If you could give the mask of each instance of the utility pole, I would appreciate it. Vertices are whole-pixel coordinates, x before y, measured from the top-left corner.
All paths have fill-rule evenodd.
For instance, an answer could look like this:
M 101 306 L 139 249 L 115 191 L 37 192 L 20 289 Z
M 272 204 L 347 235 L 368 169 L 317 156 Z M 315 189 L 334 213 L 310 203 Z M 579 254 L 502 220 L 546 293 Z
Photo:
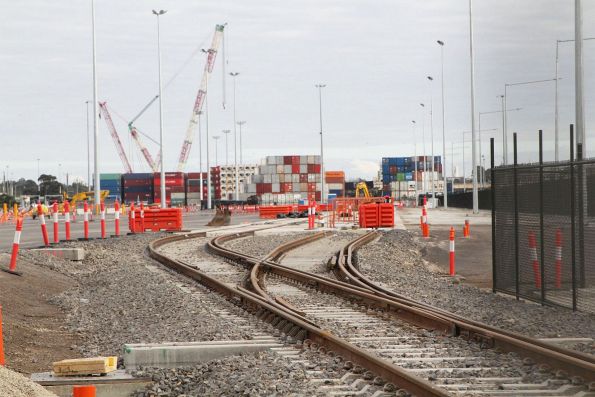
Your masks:
M 92 12 L 92 39 L 93 87 L 94 131 L 94 169 L 95 173 L 94 190 L 94 201 L 97 213 L 100 203 L 100 177 L 98 161 L 99 153 L 98 147 L 99 143 L 98 130 L 98 117 L 99 113 L 98 102 L 97 84 L 96 51 L 95 22 L 95 9 L 94 0 L 91 0 Z
M 469 34 L 470 42 L 470 59 L 471 101 L 471 117 L 472 145 L 473 187 L 473 213 L 476 214 L 479 212 L 478 205 L 478 196 L 477 173 L 477 158 L 475 122 L 475 84 L 474 67 L 473 44 L 473 30 L 472 7 L 472 0 L 469 0 L 469 26 L 470 36 Z
M 234 133 L 234 157 L 235 179 L 235 200 L 238 201 L 239 199 L 239 173 L 237 157 L 237 131 L 236 127 L 237 123 L 236 118 L 236 78 L 239 74 L 239 72 L 232 72 L 228 73 L 233 77 L 233 111 Z M 240 165 L 241 163 L 241 126 L 240 129 Z
M 435 168 L 434 151 L 433 128 L 433 93 L 432 88 L 433 76 L 427 76 L 427 78 L 430 82 L 430 124 L 431 146 L 431 171 L 430 175 L 431 179 L 432 197 L 432 209 L 437 207 L 436 203 L 435 192 L 435 179 L 434 177 L 436 169 Z
M 167 208 L 166 197 L 166 186 L 165 182 L 164 159 L 163 142 L 164 144 L 163 135 L 164 137 L 163 128 L 163 103 L 162 83 L 161 62 L 160 39 L 160 16 L 168 12 L 164 10 L 157 11 L 152 9 L 152 13 L 157 16 L 157 36 L 158 58 L 159 103 L 159 118 L 160 140 L 160 187 L 161 193 L 160 198 L 161 204 L 161 208 Z
M 321 202 L 324 203 L 326 202 L 324 191 L 325 178 L 324 177 L 324 168 L 323 145 L 323 135 L 322 112 L 322 88 L 326 87 L 326 84 L 317 84 L 316 86 L 319 91 L 319 108 L 320 130 L 320 141 L 321 145 L 320 149 L 321 157 Z
M 241 165 L 244 164 L 243 161 L 243 153 L 242 134 L 242 127 L 245 123 L 246 125 L 246 121 L 237 121 L 237 125 L 239 126 L 239 149 L 240 163 Z
M 575 89 L 576 93 L 575 98 L 576 137 L 577 151 L 577 159 L 582 160 L 585 156 L 585 149 L 584 118 L 583 107 L 584 103 L 583 98 L 583 50 L 582 27 L 582 7 L 581 0 L 575 0 Z
M 446 172 L 447 168 L 446 159 L 446 153 L 445 130 L 445 107 L 444 84 L 444 42 L 438 39 L 437 42 L 441 48 L 441 76 L 442 114 L 442 127 L 443 149 L 442 167 L 443 169 L 443 187 L 444 209 L 448 208 L 448 202 L 447 181 Z
M 87 172 L 88 176 L 87 180 L 88 184 L 88 189 L 91 190 L 91 168 L 90 163 L 91 159 L 90 152 L 90 138 L 89 117 L 89 105 L 90 101 L 87 100 L 85 103 L 86 103 L 86 117 L 87 139 Z

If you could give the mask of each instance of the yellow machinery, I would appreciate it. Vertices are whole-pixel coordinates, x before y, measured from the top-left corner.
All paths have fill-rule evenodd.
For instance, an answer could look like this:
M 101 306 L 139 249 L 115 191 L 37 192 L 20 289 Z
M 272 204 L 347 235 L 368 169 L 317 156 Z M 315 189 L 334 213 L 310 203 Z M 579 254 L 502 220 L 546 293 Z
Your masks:
M 88 192 L 80 192 L 76 194 L 70 198 L 65 197 L 65 199 L 69 200 L 71 208 L 75 208 L 77 203 L 77 202 L 82 201 L 88 200 L 90 204 L 91 203 L 92 203 L 94 199 L 94 194 L 93 190 Z M 100 200 L 103 201 L 106 199 L 109 194 L 109 190 L 101 190 L 100 193 Z
M 367 186 L 365 182 L 359 182 L 356 186 L 355 198 L 360 197 L 360 190 L 363 194 L 364 199 L 365 198 L 369 198 L 370 196 Z

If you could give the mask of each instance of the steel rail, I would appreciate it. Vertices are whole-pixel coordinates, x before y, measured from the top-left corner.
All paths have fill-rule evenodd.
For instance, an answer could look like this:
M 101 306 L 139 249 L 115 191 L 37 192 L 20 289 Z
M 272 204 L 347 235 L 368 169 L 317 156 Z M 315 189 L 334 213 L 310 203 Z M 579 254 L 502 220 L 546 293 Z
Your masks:
M 293 313 L 274 305 L 257 294 L 240 287 L 233 288 L 186 263 L 179 261 L 159 252 L 159 248 L 165 245 L 194 238 L 205 237 L 207 233 L 195 233 L 190 235 L 175 235 L 156 240 L 150 243 L 148 248 L 149 254 L 152 258 L 173 270 L 194 280 L 219 293 L 235 304 L 244 308 L 255 315 L 260 319 L 268 322 L 284 332 L 301 340 L 305 340 L 305 344 L 311 346 L 319 345 L 328 351 L 333 351 L 344 359 L 350 361 L 367 369 L 383 379 L 400 387 L 415 395 L 422 396 L 446 397 L 450 394 L 427 381 L 411 374 L 387 361 L 336 336 L 329 332 L 302 320 Z M 245 232 L 216 238 L 208 244 L 209 249 L 214 250 L 226 258 L 244 265 L 254 264 L 259 260 L 250 256 L 243 256 L 242 254 L 211 243 L 216 240 L 220 242 L 247 236 L 254 232 Z
M 507 351 L 515 352 L 538 361 L 542 361 L 554 367 L 567 371 L 588 381 L 595 381 L 595 357 L 588 354 L 568 349 L 516 333 L 488 325 L 415 300 L 389 290 L 377 284 L 362 274 L 352 262 L 353 254 L 364 242 L 369 242 L 378 236 L 377 232 L 373 231 L 356 240 L 349 243 L 341 249 L 337 262 L 339 270 L 345 279 L 382 297 L 404 304 L 431 312 L 437 316 L 441 316 L 446 319 L 451 319 L 456 325 L 456 335 L 471 337 L 479 335 L 491 338 L 493 347 L 499 347 Z

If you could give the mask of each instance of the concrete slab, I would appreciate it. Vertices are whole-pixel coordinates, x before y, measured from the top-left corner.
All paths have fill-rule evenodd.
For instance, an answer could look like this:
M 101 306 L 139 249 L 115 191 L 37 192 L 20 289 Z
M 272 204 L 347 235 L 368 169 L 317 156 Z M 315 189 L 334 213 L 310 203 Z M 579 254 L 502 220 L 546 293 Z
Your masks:
M 33 250 L 43 253 L 47 255 L 69 260 L 74 261 L 80 261 L 84 260 L 85 253 L 83 248 L 42 248 Z
M 127 370 L 135 369 L 139 366 L 149 366 L 169 368 L 191 365 L 221 358 L 226 356 L 263 351 L 273 348 L 283 346 L 277 339 L 271 338 L 269 339 L 197 342 L 179 343 L 145 344 L 125 344 L 123 350 L 124 365 Z
M 472 227 L 475 225 L 491 225 L 491 211 L 482 210 L 477 214 L 473 214 L 473 211 L 469 209 L 451 208 L 445 209 L 441 207 L 436 209 L 428 209 L 428 224 L 436 226 L 436 225 L 453 226 L 458 227 L 464 224 L 465 219 L 468 219 Z M 422 211 L 421 207 L 415 208 L 406 207 L 396 210 L 406 227 L 418 227 Z
M 135 390 L 143 389 L 152 382 L 150 378 L 136 378 L 127 373 L 123 370 L 118 370 L 103 376 L 77 377 L 54 377 L 51 372 L 37 373 L 31 375 L 31 380 L 39 384 L 60 397 L 72 397 L 72 389 L 74 385 L 95 385 L 97 390 L 96 397 L 129 397 Z

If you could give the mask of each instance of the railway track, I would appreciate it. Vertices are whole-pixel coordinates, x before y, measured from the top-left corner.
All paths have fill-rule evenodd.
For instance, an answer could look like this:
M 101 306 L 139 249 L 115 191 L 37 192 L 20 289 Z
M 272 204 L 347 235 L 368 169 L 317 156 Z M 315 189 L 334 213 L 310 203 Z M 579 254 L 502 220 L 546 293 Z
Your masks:
M 244 255 L 225 247 L 225 242 L 237 238 L 249 236 L 250 232 L 218 237 L 208 242 L 209 251 L 245 268 L 249 274 L 240 285 L 235 287 L 197 269 L 188 263 L 170 258 L 158 252 L 158 247 L 197 236 L 173 236 L 153 242 L 150 247 L 151 256 L 170 267 L 208 286 L 282 331 L 291 341 L 303 342 L 303 346 L 318 351 L 331 353 L 335 362 L 350 370 L 348 380 L 358 384 L 361 395 L 383 395 L 399 388 L 397 395 L 443 396 L 450 395 L 590 395 L 582 380 L 593 381 L 595 367 L 591 357 L 476 323 L 384 290 L 367 279 L 353 265 L 351 257 L 355 249 L 376 237 L 373 233 L 366 234 L 346 245 L 340 252 L 332 266 L 339 280 L 294 269 L 275 262 L 292 249 L 324 237 L 324 234 L 316 234 L 282 245 L 262 259 Z M 548 367 L 561 368 L 574 378 L 572 382 L 565 380 L 566 373 L 558 372 L 554 380 Z

